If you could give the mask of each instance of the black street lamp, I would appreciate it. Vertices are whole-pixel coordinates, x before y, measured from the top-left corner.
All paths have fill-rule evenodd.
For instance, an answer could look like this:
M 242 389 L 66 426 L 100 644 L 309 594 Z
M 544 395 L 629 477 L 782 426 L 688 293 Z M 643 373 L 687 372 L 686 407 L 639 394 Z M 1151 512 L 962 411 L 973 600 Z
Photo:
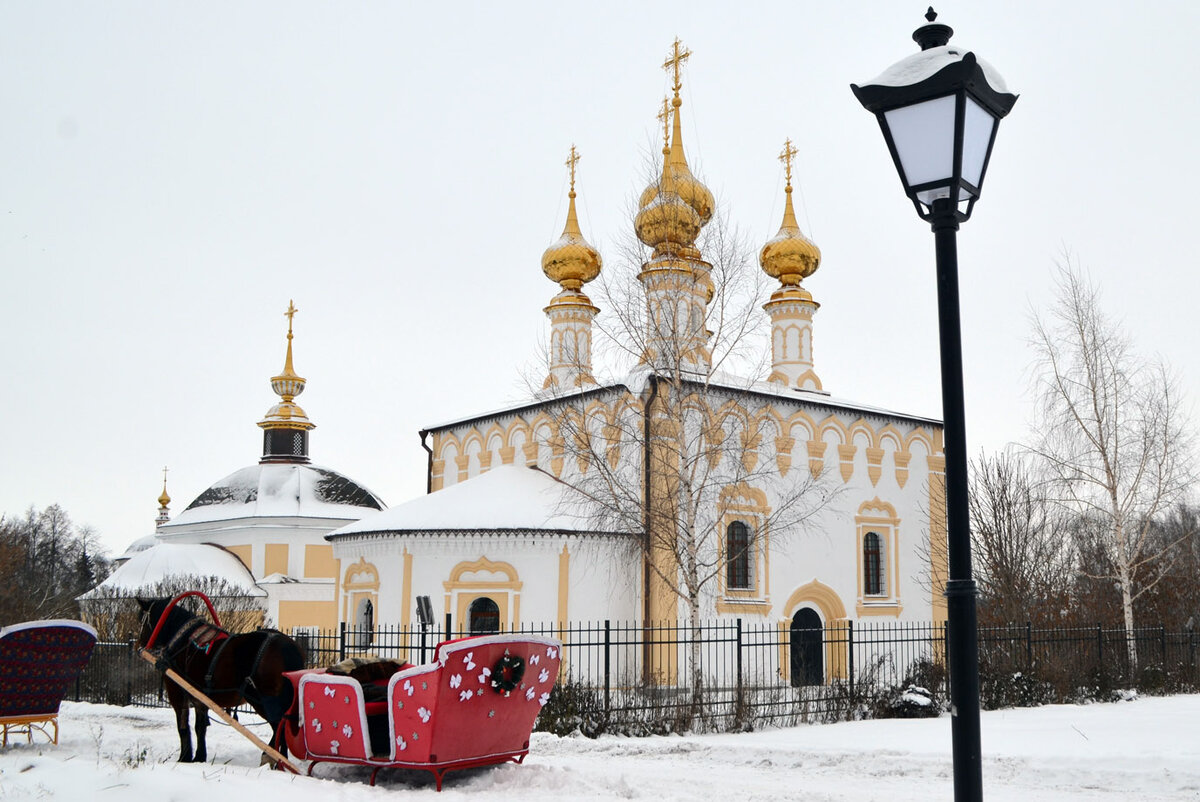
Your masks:
M 968 220 L 980 193 L 999 122 L 1017 101 L 996 71 L 972 53 L 948 44 L 953 30 L 936 22 L 936 13 L 930 7 L 926 24 L 912 34 L 923 50 L 900 61 L 870 83 L 850 87 L 865 108 L 876 115 L 905 190 L 921 219 L 930 222 L 935 236 L 943 404 L 949 575 L 946 585 L 955 801 L 982 802 L 982 789 L 976 602 L 976 587 L 972 575 L 956 238 L 959 223 Z

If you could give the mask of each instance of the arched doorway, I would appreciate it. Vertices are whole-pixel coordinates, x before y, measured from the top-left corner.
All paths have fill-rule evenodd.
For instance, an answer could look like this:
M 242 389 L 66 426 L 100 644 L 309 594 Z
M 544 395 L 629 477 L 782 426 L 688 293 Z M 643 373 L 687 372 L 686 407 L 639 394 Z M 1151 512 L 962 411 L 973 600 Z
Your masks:
M 500 630 L 500 613 L 499 608 L 495 601 L 487 597 L 479 597 L 472 601 L 468 609 L 469 631 L 472 635 L 495 633 Z
M 790 677 L 792 686 L 819 685 L 824 683 L 823 639 L 823 625 L 818 613 L 810 608 L 801 608 L 792 618 L 790 629 Z
M 370 599 L 363 599 L 360 603 L 356 613 L 355 628 L 356 632 L 355 643 L 356 648 L 367 648 L 372 644 L 374 632 L 374 605 Z

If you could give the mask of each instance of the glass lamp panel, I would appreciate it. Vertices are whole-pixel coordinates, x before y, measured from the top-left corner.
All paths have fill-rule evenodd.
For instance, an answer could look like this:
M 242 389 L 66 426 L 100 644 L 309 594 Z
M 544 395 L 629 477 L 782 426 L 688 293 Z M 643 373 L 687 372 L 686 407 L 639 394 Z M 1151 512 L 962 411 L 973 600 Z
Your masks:
M 989 145 L 996 123 L 996 118 L 988 112 L 973 99 L 967 96 L 964 120 L 962 178 L 977 188 L 981 182 Z
M 953 175 L 955 112 L 955 97 L 951 95 L 887 111 L 885 117 L 903 170 L 906 187 L 937 181 L 950 181 Z

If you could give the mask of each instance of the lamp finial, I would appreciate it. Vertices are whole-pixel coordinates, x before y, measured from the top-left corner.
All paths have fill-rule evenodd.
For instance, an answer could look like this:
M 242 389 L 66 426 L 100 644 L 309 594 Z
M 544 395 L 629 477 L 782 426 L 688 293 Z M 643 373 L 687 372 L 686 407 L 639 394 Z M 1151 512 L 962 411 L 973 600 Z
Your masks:
M 937 13 L 931 5 L 924 16 L 928 23 L 915 30 L 912 37 L 921 47 L 922 51 L 946 45 L 953 34 L 953 30 L 950 26 L 936 22 Z

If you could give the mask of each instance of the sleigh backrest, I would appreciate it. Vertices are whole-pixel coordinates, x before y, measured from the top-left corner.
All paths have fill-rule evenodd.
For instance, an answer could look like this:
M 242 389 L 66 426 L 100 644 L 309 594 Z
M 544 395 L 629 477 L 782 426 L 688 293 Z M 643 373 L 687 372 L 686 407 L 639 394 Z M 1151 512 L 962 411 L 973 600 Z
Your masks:
M 561 642 L 553 638 L 513 634 L 499 634 L 467 638 L 439 644 L 436 663 L 400 671 L 390 679 L 388 699 L 394 761 L 442 763 L 527 751 L 534 720 L 547 700 L 557 678 L 560 661 Z
M 21 623 L 0 629 L 0 718 L 56 714 L 61 703 L 89 660 L 97 637 L 93 628 L 81 622 L 69 620 L 47 620 Z

